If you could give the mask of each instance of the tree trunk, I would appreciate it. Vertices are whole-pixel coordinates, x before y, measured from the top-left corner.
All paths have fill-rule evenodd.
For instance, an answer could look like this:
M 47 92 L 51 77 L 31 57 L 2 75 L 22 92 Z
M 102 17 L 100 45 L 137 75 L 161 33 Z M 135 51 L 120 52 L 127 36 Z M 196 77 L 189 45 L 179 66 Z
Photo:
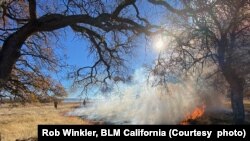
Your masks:
M 223 72 L 226 79 L 230 86 L 231 105 L 232 107 L 233 112 L 233 116 L 235 124 L 244 124 L 245 120 L 245 113 L 243 100 L 244 94 L 244 78 L 240 78 L 237 74 L 232 68 L 228 67 L 227 68 L 226 70 L 225 68 Z
M 244 104 L 243 101 L 243 85 L 240 83 L 233 83 L 235 84 L 230 84 L 231 86 L 231 101 L 232 111 L 233 109 L 234 120 L 235 124 L 244 124 L 245 120 Z
M 8 37 L 5 41 L 0 52 L 0 87 L 7 81 L 9 76 L 10 76 L 11 71 L 17 60 L 20 56 L 21 55 L 20 51 L 22 46 L 25 41 L 36 29 L 36 28 L 34 25 L 34 23 L 29 23 L 27 24 L 19 29 L 19 30 Z
M 241 77 L 231 65 L 232 63 L 232 50 L 231 50 L 234 46 L 234 40 L 231 40 L 230 47 L 229 49 L 228 46 L 228 40 L 226 34 L 221 37 L 221 38 L 218 49 L 218 57 L 219 65 L 221 69 L 223 74 L 230 86 L 231 94 L 231 104 L 233 112 L 233 116 L 235 124 L 244 124 L 245 120 L 245 113 L 243 99 L 244 82 L 244 78 Z M 229 56 L 231 56 L 226 58 L 225 55 L 227 49 L 227 55 Z
M 3 83 L 7 81 L 8 77 L 11 72 L 12 68 L 16 62 L 17 60 L 20 56 L 20 54 L 19 47 L 15 46 L 15 43 L 13 43 L 7 46 L 3 46 L 6 47 L 2 49 L 0 53 L 0 81 Z

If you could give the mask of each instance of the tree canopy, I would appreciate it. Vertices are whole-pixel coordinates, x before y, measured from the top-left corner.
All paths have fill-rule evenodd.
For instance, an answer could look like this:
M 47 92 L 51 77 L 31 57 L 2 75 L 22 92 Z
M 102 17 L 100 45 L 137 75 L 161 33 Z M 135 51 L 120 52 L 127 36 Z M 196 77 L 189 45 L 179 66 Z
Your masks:
M 94 60 L 92 65 L 79 67 L 67 76 L 74 80 L 74 85 L 80 85 L 87 90 L 90 85 L 105 85 L 108 81 L 122 81 L 130 78 L 123 78 L 126 74 L 126 57 L 130 55 L 134 52 L 134 39 L 142 35 L 149 36 L 155 34 L 159 34 L 168 38 L 168 42 L 161 43 L 167 45 L 167 49 L 162 51 L 153 70 L 154 74 L 162 77 L 161 82 L 166 81 L 165 77 L 170 73 L 176 73 L 176 69 L 186 72 L 190 70 L 198 70 L 201 75 L 204 71 L 205 66 L 210 66 L 209 77 L 219 73 L 229 86 L 234 117 L 237 123 L 243 123 L 245 115 L 243 102 L 244 90 L 249 83 L 250 44 L 249 40 L 250 20 L 250 4 L 249 0 L 194 0 L 189 1 L 185 0 L 180 0 L 175 2 L 159 0 L 149 0 L 145 2 L 133 0 L 121 0 L 123 1 L 109 0 L 104 1 L 98 0 L 47 0 L 43 1 L 37 0 L 6 0 L 0 2 L 0 44 L 1 48 L 0 53 L 0 87 L 1 91 L 6 91 L 8 95 L 12 95 L 17 96 L 23 99 L 30 99 L 29 97 L 40 97 L 55 95 L 62 96 L 66 95 L 66 92 L 60 83 L 53 79 L 50 74 L 59 72 L 60 69 L 67 68 L 67 64 L 62 61 L 64 57 L 57 50 L 59 49 L 52 41 L 58 39 L 62 32 L 66 32 L 70 30 L 80 37 L 86 39 L 89 43 L 88 49 Z M 155 17 L 148 17 L 142 12 L 141 7 L 145 4 L 148 9 L 150 4 L 158 8 L 164 8 L 165 10 L 160 18 L 166 18 L 165 23 L 161 24 L 152 20 Z M 2 97 L 5 93 L 0 92 Z
M 45 84 L 53 84 L 57 86 L 57 83 L 50 79 L 48 72 L 55 72 L 65 64 L 60 64 L 61 60 L 61 56 L 54 50 L 56 50 L 50 42 L 51 39 L 56 39 L 60 35 L 61 29 L 68 27 L 78 35 L 83 37 L 91 43 L 89 47 L 89 53 L 95 55 L 95 61 L 92 66 L 85 66 L 79 68 L 68 76 L 74 79 L 74 84 L 81 84 L 86 88 L 91 84 L 104 83 L 108 79 L 112 79 L 112 75 L 116 77 L 124 73 L 124 55 L 132 52 L 132 39 L 137 35 L 143 33 L 148 35 L 153 33 L 149 30 L 153 28 L 145 18 L 141 17 L 135 0 L 115 1 L 80 1 L 76 0 L 60 1 L 47 1 L 25 0 L 16 1 L 14 0 L 7 0 L 0 3 L 1 11 L 1 19 L 0 38 L 2 45 L 0 53 L 0 77 L 1 87 L 17 90 L 14 86 L 18 84 L 18 93 L 22 90 L 31 92 L 31 89 L 47 89 Z M 36 84 L 38 82 L 43 82 L 44 87 Z
M 243 123 L 245 115 L 244 108 L 243 99 L 246 87 L 249 87 L 249 82 L 250 44 L 249 36 L 250 30 L 250 4 L 248 0 L 215 0 L 209 1 L 205 0 L 181 1 L 179 3 L 180 8 L 178 9 L 172 6 L 168 3 L 164 1 L 150 0 L 153 3 L 164 7 L 173 14 L 167 14 L 168 20 L 166 23 L 164 34 L 161 36 L 167 36 L 170 38 L 169 44 L 166 44 L 167 48 L 165 53 L 163 52 L 159 57 L 154 69 L 155 74 L 160 76 L 159 82 L 164 82 L 165 78 L 171 73 L 176 73 L 176 68 L 184 72 L 196 70 L 199 74 L 208 79 L 219 74 L 223 76 L 220 80 L 224 79 L 229 86 L 232 106 L 234 113 L 234 118 L 237 123 Z

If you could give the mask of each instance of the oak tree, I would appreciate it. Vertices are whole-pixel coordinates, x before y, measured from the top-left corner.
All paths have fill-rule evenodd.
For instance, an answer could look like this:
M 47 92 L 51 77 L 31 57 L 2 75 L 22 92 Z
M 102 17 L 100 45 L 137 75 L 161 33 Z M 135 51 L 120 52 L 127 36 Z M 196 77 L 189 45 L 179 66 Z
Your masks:
M 158 60 L 156 67 L 161 68 L 162 75 L 166 77 L 167 71 L 171 72 L 174 69 L 168 69 L 174 66 L 180 70 L 186 71 L 195 69 L 201 72 L 204 68 L 203 65 L 210 69 L 210 76 L 220 73 L 222 74 L 228 84 L 230 89 L 231 103 L 236 124 L 243 124 L 245 119 L 245 114 L 243 101 L 244 93 L 244 88 L 249 85 L 250 63 L 250 0 L 213 0 L 209 1 L 205 0 L 193 0 L 189 1 L 183 0 L 178 1 L 177 6 L 174 5 L 165 1 L 149 0 L 153 4 L 162 6 L 168 11 L 167 18 L 168 18 L 165 27 L 164 35 L 171 37 L 171 40 L 167 46 L 167 48 L 172 48 L 170 54 L 169 50 L 166 55 L 161 55 Z M 217 85 L 221 85 L 218 82 Z

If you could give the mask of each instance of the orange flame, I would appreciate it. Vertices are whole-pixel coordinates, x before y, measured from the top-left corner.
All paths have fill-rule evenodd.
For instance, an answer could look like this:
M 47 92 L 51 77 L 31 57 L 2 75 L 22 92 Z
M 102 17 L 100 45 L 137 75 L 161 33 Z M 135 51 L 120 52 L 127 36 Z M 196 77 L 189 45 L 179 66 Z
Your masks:
M 198 107 L 195 108 L 192 113 L 187 114 L 185 118 L 180 124 L 184 125 L 188 125 L 190 122 L 191 121 L 192 121 L 199 118 L 204 114 L 205 110 L 205 105 L 203 104 L 202 106 Z

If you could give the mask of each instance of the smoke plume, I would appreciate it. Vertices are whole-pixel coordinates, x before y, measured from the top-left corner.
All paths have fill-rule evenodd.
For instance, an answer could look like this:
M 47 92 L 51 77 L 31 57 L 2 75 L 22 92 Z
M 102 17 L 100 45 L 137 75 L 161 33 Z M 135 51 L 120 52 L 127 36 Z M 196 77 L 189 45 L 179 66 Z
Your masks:
M 193 109 L 203 103 L 196 83 L 192 78 L 181 81 L 177 83 L 168 83 L 167 86 L 152 86 L 146 75 L 147 74 L 144 69 L 139 69 L 134 73 L 132 82 L 128 84 L 122 83 L 118 83 L 116 87 L 112 90 L 108 96 L 99 95 L 90 105 L 83 106 L 69 113 L 72 115 L 79 116 L 88 119 L 102 121 L 114 124 L 177 124 L 185 118 L 186 114 L 192 112 Z

